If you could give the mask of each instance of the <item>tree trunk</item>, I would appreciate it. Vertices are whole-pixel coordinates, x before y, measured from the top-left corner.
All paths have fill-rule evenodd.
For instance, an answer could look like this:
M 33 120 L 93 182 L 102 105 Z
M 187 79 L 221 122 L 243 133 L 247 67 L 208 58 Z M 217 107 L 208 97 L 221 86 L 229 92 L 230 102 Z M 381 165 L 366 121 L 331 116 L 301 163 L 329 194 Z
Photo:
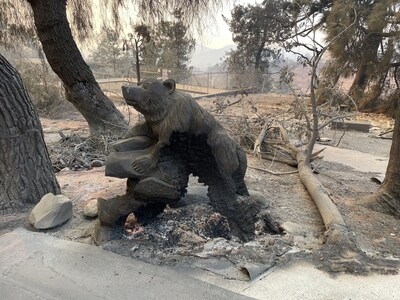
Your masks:
M 378 54 L 382 41 L 382 37 L 381 33 L 383 32 L 384 26 L 383 27 L 384 21 L 380 28 L 375 28 L 374 31 L 380 33 L 370 33 L 365 41 L 368 46 L 366 48 L 360 61 L 355 77 L 351 86 L 348 93 L 356 102 L 358 104 L 360 100 L 362 100 L 364 96 L 364 92 L 371 78 L 371 70 L 370 70 L 372 62 L 377 61 L 378 59 Z
M 138 42 L 138 41 L 139 40 L 135 39 L 135 51 L 136 69 L 137 80 L 137 84 L 138 86 L 141 80 L 140 67 L 139 47 Z
M 36 203 L 40 200 L 42 196 L 50 192 L 54 194 L 60 194 L 60 188 L 56 179 L 43 137 L 42 128 L 36 111 L 17 71 L 12 67 L 4 57 L 0 53 L 0 210 L 16 209 L 23 207 L 25 203 Z
M 66 0 L 27 0 L 30 4 L 33 10 L 36 29 L 47 59 L 54 72 L 58 75 L 63 82 L 66 90 L 67 98 L 78 110 L 84 117 L 88 123 L 91 134 L 94 134 L 110 132 L 118 134 L 124 133 L 128 126 L 121 112 L 117 110 L 114 104 L 104 94 L 95 79 L 92 72 L 84 60 L 73 38 L 66 14 Z
M 367 68 L 366 64 L 361 64 L 358 68 L 351 86 L 348 93 L 354 100 L 358 103 L 362 97 L 368 81 Z
M 400 147 L 400 96 L 397 99 L 395 122 L 389 160 L 384 181 L 379 190 L 371 198 L 367 199 L 367 206 L 368 206 L 377 211 L 396 216 L 398 218 L 400 218 Z

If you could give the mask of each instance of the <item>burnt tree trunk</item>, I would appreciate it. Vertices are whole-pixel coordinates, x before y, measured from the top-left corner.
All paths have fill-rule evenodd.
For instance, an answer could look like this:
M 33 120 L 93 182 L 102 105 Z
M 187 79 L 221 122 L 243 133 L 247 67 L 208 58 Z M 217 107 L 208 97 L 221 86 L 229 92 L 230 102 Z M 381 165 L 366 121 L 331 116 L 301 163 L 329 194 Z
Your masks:
M 400 147 L 400 99 L 398 96 L 397 100 L 395 122 L 389 160 L 384 181 L 380 189 L 372 197 L 367 200 L 367 205 L 375 210 L 392 215 L 400 218 Z
M 54 194 L 60 194 L 60 188 L 54 173 L 44 140 L 41 124 L 37 113 L 17 71 L 12 67 L 4 57 L 0 53 L 0 210 L 15 209 L 23 207 L 25 203 L 36 203 L 40 200 L 42 196 L 50 192 Z
M 111 100 L 105 96 L 95 79 L 91 70 L 84 60 L 73 38 L 71 30 L 67 19 L 66 8 L 67 0 L 27 0 L 31 5 L 34 15 L 34 19 L 37 33 L 48 61 L 53 70 L 60 78 L 63 82 L 66 90 L 67 98 L 78 110 L 84 117 L 88 123 L 91 134 L 110 132 L 120 134 L 125 132 L 128 126 L 122 114 L 117 109 Z

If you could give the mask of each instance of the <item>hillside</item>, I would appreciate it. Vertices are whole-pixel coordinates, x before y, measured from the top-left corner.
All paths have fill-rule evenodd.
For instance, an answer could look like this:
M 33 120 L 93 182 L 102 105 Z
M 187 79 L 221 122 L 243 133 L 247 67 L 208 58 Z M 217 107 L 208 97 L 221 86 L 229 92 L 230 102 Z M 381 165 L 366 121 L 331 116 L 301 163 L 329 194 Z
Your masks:
M 201 45 L 197 45 L 195 51 L 189 64 L 190 65 L 201 71 L 207 71 L 208 68 L 213 66 L 218 63 L 220 63 L 223 58 L 228 51 L 235 47 L 235 45 L 227 45 L 222 48 L 218 49 L 212 49 Z

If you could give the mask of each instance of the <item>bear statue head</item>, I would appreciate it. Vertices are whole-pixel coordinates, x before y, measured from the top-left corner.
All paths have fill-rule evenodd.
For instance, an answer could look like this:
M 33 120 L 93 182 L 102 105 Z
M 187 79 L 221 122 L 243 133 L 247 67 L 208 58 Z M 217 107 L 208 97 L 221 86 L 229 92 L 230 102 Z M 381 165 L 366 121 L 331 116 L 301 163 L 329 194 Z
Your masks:
M 122 86 L 122 94 L 127 104 L 131 106 L 144 115 L 146 119 L 152 120 L 156 120 L 161 117 L 168 107 L 172 97 L 172 94 L 175 92 L 176 84 L 174 80 L 168 79 L 163 82 L 155 79 L 146 79 L 137 86 Z

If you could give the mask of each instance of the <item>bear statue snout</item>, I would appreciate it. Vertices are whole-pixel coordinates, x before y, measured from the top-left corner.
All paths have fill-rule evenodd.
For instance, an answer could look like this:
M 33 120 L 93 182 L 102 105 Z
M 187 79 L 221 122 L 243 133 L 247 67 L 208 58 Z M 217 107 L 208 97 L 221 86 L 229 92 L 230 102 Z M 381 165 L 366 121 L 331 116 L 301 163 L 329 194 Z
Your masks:
M 125 99 L 125 100 L 127 104 L 133 104 L 139 102 L 140 102 L 142 93 L 141 88 L 137 86 L 121 86 L 123 98 Z

